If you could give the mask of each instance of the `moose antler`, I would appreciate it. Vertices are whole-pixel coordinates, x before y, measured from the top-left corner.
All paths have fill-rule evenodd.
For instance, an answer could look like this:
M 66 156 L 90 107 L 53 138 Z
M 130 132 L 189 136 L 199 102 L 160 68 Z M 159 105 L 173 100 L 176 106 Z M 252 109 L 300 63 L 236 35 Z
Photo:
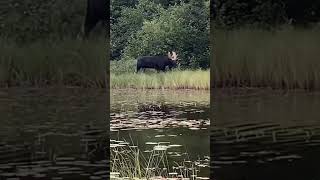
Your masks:
M 172 52 L 172 60 L 177 60 L 177 56 L 176 52 Z

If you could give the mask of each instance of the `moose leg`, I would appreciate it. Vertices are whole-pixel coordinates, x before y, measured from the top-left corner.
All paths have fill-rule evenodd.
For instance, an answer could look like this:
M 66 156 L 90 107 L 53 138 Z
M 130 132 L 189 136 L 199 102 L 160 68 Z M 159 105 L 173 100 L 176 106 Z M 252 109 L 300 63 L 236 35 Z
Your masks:
M 140 71 L 141 67 L 139 66 L 137 66 L 137 73 Z
M 160 70 L 161 72 L 163 68 L 161 67 L 157 67 L 156 69 L 159 74 Z
M 161 66 L 161 71 L 164 72 L 166 71 L 166 66 L 162 67 Z

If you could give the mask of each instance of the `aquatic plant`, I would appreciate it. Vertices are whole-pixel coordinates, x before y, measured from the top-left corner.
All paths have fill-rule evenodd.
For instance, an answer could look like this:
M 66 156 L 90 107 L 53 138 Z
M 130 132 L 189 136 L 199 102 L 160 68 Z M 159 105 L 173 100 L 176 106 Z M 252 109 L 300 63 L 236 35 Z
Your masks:
M 181 147 L 176 145 L 168 145 L 164 142 L 154 143 L 149 143 L 149 145 L 153 145 L 153 148 L 144 152 L 141 151 L 138 146 L 132 145 L 125 140 L 121 141 L 117 140 L 110 140 L 111 162 L 111 168 L 110 179 L 116 180 L 125 179 L 135 179 L 139 180 L 146 179 L 152 180 L 161 179 L 195 179 L 198 177 L 197 175 L 201 168 L 208 167 L 209 160 L 200 160 L 193 162 L 185 159 L 182 163 L 174 162 L 173 166 L 168 160 L 168 148 Z M 145 155 L 147 152 L 149 155 L 147 158 Z

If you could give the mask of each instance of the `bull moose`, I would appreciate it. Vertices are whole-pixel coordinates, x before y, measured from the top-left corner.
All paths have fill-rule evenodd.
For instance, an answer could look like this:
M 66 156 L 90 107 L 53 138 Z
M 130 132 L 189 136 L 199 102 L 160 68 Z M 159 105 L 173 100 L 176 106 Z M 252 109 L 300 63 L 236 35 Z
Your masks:
M 101 21 L 105 23 L 106 24 L 108 16 L 107 14 L 108 2 L 109 1 L 103 0 L 87 0 L 87 7 L 84 25 L 84 38 L 88 38 L 89 34 L 99 21 Z
M 172 56 L 170 52 L 168 52 L 168 56 L 147 56 L 139 57 L 137 61 L 137 71 L 138 73 L 141 69 L 145 70 L 147 68 L 151 68 L 157 70 L 158 72 L 162 71 L 165 72 L 166 70 L 167 65 L 171 71 L 172 68 L 176 68 L 178 64 L 177 63 L 177 56 L 176 52 L 172 52 Z

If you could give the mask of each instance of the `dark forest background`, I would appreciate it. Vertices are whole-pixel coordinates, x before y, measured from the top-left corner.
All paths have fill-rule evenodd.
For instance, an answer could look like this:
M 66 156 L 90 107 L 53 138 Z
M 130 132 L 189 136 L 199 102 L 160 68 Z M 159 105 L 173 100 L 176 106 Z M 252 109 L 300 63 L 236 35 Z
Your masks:
M 6 37 L 14 40 L 18 42 L 27 42 L 50 38 L 54 39 L 69 38 L 75 38 L 80 34 L 84 19 L 86 7 L 86 0 L 46 0 L 38 1 L 26 0 L 22 1 L 18 0 L 7 0 L 1 3 L 0 30 L 2 38 Z M 231 29 L 246 26 L 269 29 L 275 28 L 286 23 L 297 27 L 310 27 L 315 25 L 319 25 L 320 17 L 320 0 L 255 0 L 210 0 L 211 13 L 211 17 L 216 28 L 222 28 Z M 111 16 L 110 21 L 116 36 L 118 32 L 124 35 L 122 39 L 126 38 L 130 32 L 142 26 L 142 19 L 146 20 L 150 20 L 161 14 L 160 12 L 182 2 L 188 4 L 192 0 L 141 0 L 139 6 L 139 0 L 111 0 Z M 199 6 L 199 8 L 191 8 L 185 7 L 189 17 L 196 13 L 201 13 L 198 11 L 203 11 L 204 6 L 194 3 L 194 6 Z M 125 40 L 119 40 L 119 42 L 115 42 L 115 46 L 113 50 L 114 56 L 122 49 L 118 44 Z M 121 31 L 115 32 L 117 27 L 122 28 Z M 100 28 L 95 28 L 100 33 Z M 201 2 L 195 0 L 193 2 Z
M 318 0 L 272 0 L 212 0 L 211 5 L 212 12 L 211 16 L 214 21 L 216 28 L 225 28 L 230 29 L 237 28 L 245 26 L 258 28 L 273 29 L 285 24 L 290 25 L 297 27 L 311 27 L 315 25 L 319 25 L 320 19 L 320 1 Z

